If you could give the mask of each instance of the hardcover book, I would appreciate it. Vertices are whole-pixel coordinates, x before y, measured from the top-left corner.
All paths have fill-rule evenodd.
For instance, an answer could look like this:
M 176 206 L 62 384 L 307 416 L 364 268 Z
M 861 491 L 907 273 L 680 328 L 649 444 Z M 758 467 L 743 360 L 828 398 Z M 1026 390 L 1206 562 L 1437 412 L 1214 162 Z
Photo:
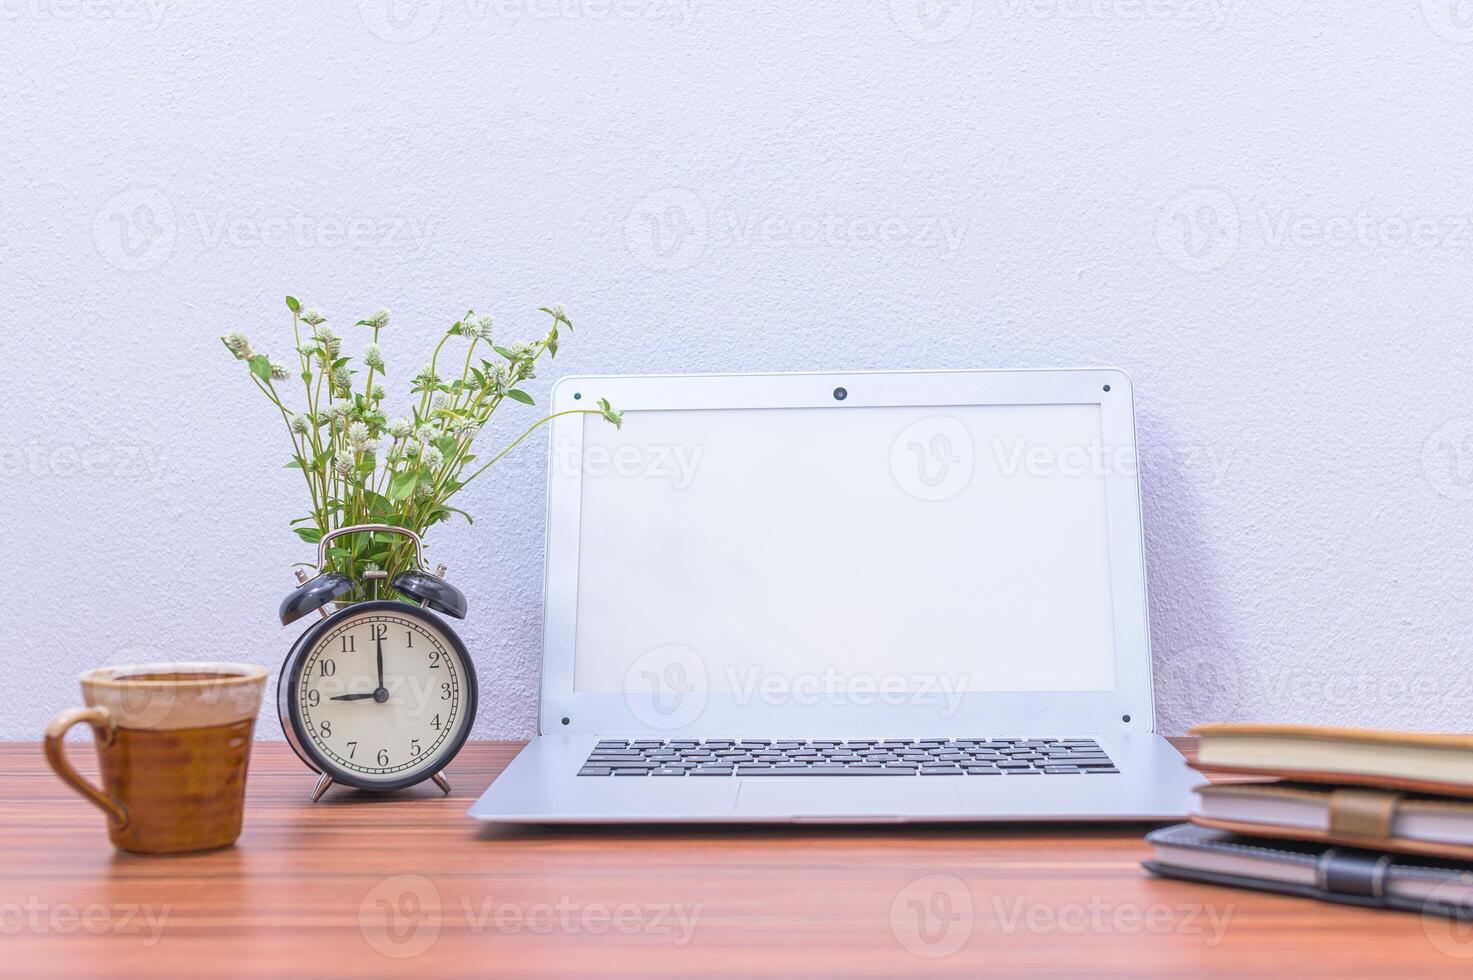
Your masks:
M 1307 782 L 1345 784 L 1408 790 L 1473 798 L 1473 736 L 1404 733 L 1385 731 L 1282 725 L 1210 724 L 1191 729 L 1201 740 L 1195 767 L 1204 771 L 1253 774 Z
M 1289 838 L 1473 861 L 1473 800 L 1405 794 L 1395 791 L 1365 787 L 1342 787 L 1308 783 L 1277 782 L 1206 785 L 1198 788 L 1198 811 L 1190 817 L 1192 824 L 1248 835 Z

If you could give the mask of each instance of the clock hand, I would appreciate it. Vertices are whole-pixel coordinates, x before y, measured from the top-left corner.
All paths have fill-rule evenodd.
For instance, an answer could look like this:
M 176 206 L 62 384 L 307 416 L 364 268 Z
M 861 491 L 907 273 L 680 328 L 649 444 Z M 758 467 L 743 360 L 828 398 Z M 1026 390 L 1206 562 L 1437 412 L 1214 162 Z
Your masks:
M 384 684 L 383 663 L 383 637 L 379 635 L 376 639 L 376 655 L 378 678 L 377 688 L 373 693 L 374 699 L 380 703 L 387 702 L 388 694 Z
M 375 695 L 372 691 L 368 693 L 349 694 L 331 697 L 330 700 L 339 701 L 353 701 L 374 699 Z

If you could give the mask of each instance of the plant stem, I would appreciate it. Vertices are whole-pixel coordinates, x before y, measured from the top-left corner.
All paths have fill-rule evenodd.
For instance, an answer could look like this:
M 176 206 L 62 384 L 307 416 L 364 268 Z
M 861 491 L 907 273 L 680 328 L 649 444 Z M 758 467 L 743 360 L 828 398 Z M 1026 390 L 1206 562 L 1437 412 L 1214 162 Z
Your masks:
M 571 409 L 555 413 L 545 417 L 530 427 L 488 462 L 480 468 L 462 483 L 462 487 L 469 484 L 491 466 L 497 462 L 522 441 L 543 425 L 556 418 L 573 414 L 588 414 L 601 415 L 602 411 L 595 409 Z

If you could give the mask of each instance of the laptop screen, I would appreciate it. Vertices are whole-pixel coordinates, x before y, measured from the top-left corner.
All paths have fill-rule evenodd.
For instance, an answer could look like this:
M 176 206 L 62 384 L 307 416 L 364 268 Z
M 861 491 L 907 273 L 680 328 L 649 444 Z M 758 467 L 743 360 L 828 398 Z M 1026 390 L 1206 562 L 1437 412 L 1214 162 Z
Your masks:
M 1116 688 L 1106 496 L 1106 478 L 1133 470 L 1135 461 L 1104 445 L 1099 404 L 866 407 L 835 405 L 831 408 L 629 411 L 621 431 L 587 416 L 580 450 L 554 444 L 554 467 L 582 467 L 573 690 L 583 693 L 619 693 L 652 652 L 700 671 L 705 689 L 750 697 L 872 693 L 877 698 L 920 690 L 950 692 L 1110 691 Z

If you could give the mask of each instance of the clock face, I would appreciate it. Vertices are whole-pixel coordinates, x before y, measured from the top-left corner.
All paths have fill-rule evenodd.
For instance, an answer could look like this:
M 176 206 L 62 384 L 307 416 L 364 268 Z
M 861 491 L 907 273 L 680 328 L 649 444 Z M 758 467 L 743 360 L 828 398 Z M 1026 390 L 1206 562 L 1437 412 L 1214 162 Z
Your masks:
M 461 643 L 437 618 L 404 603 L 382 602 L 350 607 L 320 624 L 292 669 L 289 692 L 292 729 L 319 767 L 340 782 L 366 786 L 408 785 L 438 773 L 462 745 L 474 717 L 475 676 Z

